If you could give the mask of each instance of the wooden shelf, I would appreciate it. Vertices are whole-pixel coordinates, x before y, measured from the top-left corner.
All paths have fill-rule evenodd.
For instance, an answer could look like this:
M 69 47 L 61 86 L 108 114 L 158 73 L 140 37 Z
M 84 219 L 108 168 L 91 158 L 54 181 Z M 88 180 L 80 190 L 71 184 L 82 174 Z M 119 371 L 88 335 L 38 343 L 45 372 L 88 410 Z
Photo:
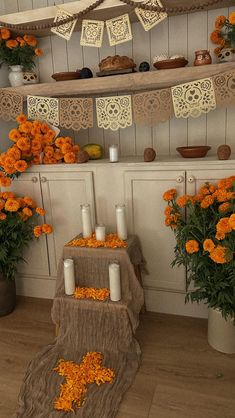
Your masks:
M 1 16 L 0 20 L 6 23 L 22 24 L 27 25 L 33 25 L 44 24 L 53 22 L 56 13 L 58 9 L 58 6 L 48 6 L 50 7 L 45 7 Z M 101 20 L 106 20 L 133 11 L 133 7 L 126 5 L 118 0 L 105 0 L 99 7 L 85 16 L 85 18 Z M 62 8 L 72 13 L 77 13 L 92 4 L 95 0 L 81 0 L 59 5 Z M 168 8 L 179 7 L 183 7 L 192 5 L 197 6 L 206 1 L 207 0 L 162 0 L 162 4 Z M 208 6 L 201 10 L 215 9 L 221 7 L 228 7 L 234 5 L 234 0 L 221 0 L 221 3 L 212 6 Z M 27 31 L 28 34 L 32 33 L 38 36 L 47 36 L 52 34 L 50 30 L 45 30 Z M 131 12 L 130 17 L 132 21 L 137 20 L 136 14 Z M 75 30 L 79 30 L 81 25 L 81 21 L 79 21 Z M 175 13 L 169 13 L 170 15 Z
M 127 92 L 136 92 L 142 90 L 149 90 L 165 88 L 190 81 L 208 77 L 227 71 L 235 69 L 235 62 L 230 63 L 214 64 L 196 67 L 189 67 L 166 70 L 159 70 L 141 73 L 135 73 L 97 78 L 45 83 L 27 85 L 15 88 L 11 87 L 1 89 L 5 91 L 15 92 L 21 94 L 25 97 L 28 95 L 51 97 L 89 95 L 94 95 L 106 93 Z

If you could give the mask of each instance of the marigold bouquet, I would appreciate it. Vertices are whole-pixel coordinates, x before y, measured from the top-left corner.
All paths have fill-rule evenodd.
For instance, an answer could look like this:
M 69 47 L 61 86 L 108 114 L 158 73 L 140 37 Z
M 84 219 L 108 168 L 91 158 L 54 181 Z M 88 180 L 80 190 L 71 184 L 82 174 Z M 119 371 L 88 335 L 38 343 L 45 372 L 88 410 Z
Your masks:
M 215 25 L 215 30 L 212 32 L 210 37 L 211 41 L 219 46 L 215 48 L 214 52 L 218 55 L 224 47 L 235 47 L 235 12 L 232 12 L 227 19 L 224 15 L 221 15 L 216 18 Z
M 213 308 L 218 308 L 226 319 L 229 314 L 235 319 L 235 176 L 220 180 L 216 185 L 208 183 L 202 186 L 197 194 L 192 196 L 188 195 L 177 197 L 176 189 L 171 189 L 164 193 L 163 199 L 169 203 L 165 210 L 165 225 L 171 227 L 175 234 L 176 241 L 176 245 L 174 250 L 175 256 L 172 266 L 177 265 L 185 265 L 187 272 L 187 288 L 186 301 L 203 301 Z M 194 289 L 190 291 L 189 286 L 191 282 L 194 282 Z
M 9 66 L 16 65 L 21 65 L 24 70 L 31 70 L 35 65 L 34 58 L 37 56 L 41 56 L 43 53 L 41 49 L 37 47 L 37 41 L 35 37 L 31 35 L 17 36 L 13 36 L 9 30 L 5 28 L 0 28 L 0 61 L 9 65 Z
M 52 231 L 52 227 L 48 224 L 37 225 L 38 223 L 37 218 L 40 216 L 44 216 L 46 212 L 43 208 L 37 207 L 36 203 L 29 196 L 19 197 L 12 192 L 1 192 L 0 195 L 0 271 L 6 279 L 14 279 L 17 269 L 19 261 L 23 260 L 22 255 L 22 251 L 34 237 L 38 238 L 43 234 L 50 234 Z
M 77 155 L 80 149 L 79 145 L 73 145 L 71 137 L 62 137 L 56 138 L 56 132 L 47 124 L 38 120 L 28 121 L 25 115 L 21 114 L 16 119 L 19 125 L 18 128 L 12 129 L 9 133 L 9 138 L 14 144 L 5 152 L 0 155 L 0 186 L 7 187 L 11 184 L 11 179 L 17 177 L 22 173 L 26 171 L 29 166 L 42 163 L 44 164 L 71 163 L 75 163 L 77 160 Z

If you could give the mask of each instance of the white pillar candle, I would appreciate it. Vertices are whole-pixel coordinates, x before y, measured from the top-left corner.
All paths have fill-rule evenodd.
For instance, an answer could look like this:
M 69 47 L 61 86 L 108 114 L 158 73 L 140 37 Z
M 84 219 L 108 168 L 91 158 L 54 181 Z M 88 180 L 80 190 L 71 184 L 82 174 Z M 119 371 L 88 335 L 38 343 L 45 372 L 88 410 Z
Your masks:
M 109 281 L 110 293 L 110 297 L 111 301 L 119 301 L 121 298 L 121 291 L 120 272 L 120 265 L 116 262 L 114 263 L 109 264 Z
M 65 259 L 64 262 L 64 276 L 65 294 L 67 295 L 71 295 L 74 293 L 75 289 L 75 280 L 74 265 L 74 261 L 71 259 Z
M 88 204 L 84 204 L 82 205 L 81 206 L 82 225 L 82 230 L 83 238 L 88 238 L 92 236 L 92 225 L 91 218 L 90 205 Z
M 110 162 L 118 162 L 118 145 L 116 144 L 114 144 L 109 147 L 109 156 Z
M 95 230 L 96 240 L 99 241 L 105 241 L 105 225 L 103 224 L 98 224 L 97 226 L 96 224 Z
M 127 238 L 127 226 L 126 219 L 125 206 L 124 204 L 122 205 L 117 205 L 115 206 L 116 210 L 116 220 L 117 230 L 117 234 L 120 239 L 126 240 Z

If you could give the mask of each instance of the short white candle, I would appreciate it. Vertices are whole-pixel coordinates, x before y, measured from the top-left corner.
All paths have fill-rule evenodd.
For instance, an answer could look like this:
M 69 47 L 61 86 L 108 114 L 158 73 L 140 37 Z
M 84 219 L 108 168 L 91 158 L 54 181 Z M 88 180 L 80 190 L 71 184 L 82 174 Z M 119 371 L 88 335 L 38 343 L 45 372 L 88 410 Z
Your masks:
M 74 293 L 75 289 L 75 280 L 74 265 L 74 261 L 71 259 L 65 259 L 64 262 L 64 280 L 65 290 L 65 294 L 70 295 L 71 295 Z
M 96 224 L 95 230 L 96 240 L 99 241 L 105 241 L 105 225 L 103 224 L 98 224 L 97 226 Z
M 116 144 L 114 144 L 109 147 L 109 156 L 110 162 L 118 162 L 118 145 Z
M 92 236 L 92 225 L 91 218 L 90 205 L 88 204 L 84 204 L 82 205 L 81 206 L 82 225 L 82 230 L 83 238 L 88 238 Z
M 116 220 L 117 230 L 117 234 L 120 239 L 126 240 L 127 238 L 127 226 L 126 219 L 125 206 L 124 204 L 122 205 L 117 205 L 115 206 L 116 210 Z
M 117 262 L 109 264 L 109 281 L 110 293 L 110 297 L 111 301 L 119 301 L 121 298 L 121 291 L 120 272 L 120 266 Z

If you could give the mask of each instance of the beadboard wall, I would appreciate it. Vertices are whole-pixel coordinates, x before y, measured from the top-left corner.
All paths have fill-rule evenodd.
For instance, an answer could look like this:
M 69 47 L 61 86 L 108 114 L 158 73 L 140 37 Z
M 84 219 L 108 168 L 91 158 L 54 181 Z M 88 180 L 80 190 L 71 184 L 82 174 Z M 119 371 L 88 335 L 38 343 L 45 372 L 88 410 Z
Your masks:
M 195 50 L 209 48 L 215 61 L 213 52 L 214 46 L 209 39 L 209 35 L 213 29 L 216 16 L 220 14 L 228 15 L 234 8 L 222 8 L 215 10 L 169 17 L 149 32 L 145 32 L 140 23 L 132 23 L 133 41 L 122 44 L 115 47 L 110 47 L 106 35 L 101 49 L 80 46 L 80 33 L 76 32 L 68 43 L 58 36 L 45 37 L 40 40 L 40 46 L 44 52 L 38 63 L 38 69 L 41 82 L 52 82 L 51 75 L 56 72 L 71 71 L 84 67 L 90 67 L 94 73 L 98 70 L 98 64 L 105 56 L 117 54 L 133 57 L 137 65 L 144 60 L 151 62 L 153 56 L 160 53 L 181 54 L 188 58 L 189 66 L 193 64 Z M 219 144 L 226 143 L 235 148 L 235 108 L 219 109 L 195 119 L 191 118 L 187 120 L 174 118 L 168 122 L 162 123 L 154 127 L 133 126 L 116 132 L 100 130 L 96 125 L 91 129 L 72 134 L 78 144 L 91 143 L 100 143 L 107 150 L 110 143 L 119 143 L 122 156 L 135 155 L 142 155 L 145 147 L 154 147 L 159 155 L 177 154 L 176 147 L 186 145 L 207 144 L 212 146 L 211 154 L 215 154 Z M 65 4 L 67 0 L 0 0 L 0 10 L 9 13 L 37 8 L 55 4 Z M 0 122 L 1 136 L 1 145 L 0 152 L 6 145 L 7 132 L 12 123 Z M 7 85 L 7 69 L 2 67 L 0 86 Z

